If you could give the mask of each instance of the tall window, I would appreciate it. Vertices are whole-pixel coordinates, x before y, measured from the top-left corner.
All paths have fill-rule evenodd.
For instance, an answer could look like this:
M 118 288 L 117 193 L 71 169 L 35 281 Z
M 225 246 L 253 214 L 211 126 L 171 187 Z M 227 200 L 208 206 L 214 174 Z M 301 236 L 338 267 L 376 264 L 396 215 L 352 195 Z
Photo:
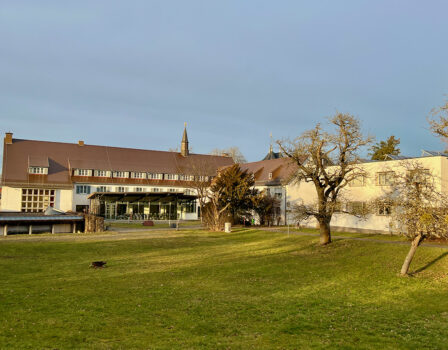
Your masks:
M 125 187 L 117 187 L 116 190 L 116 192 L 127 192 L 127 188 Z
M 143 192 L 143 188 L 141 187 L 136 187 L 135 190 L 137 192 Z
M 88 185 L 77 185 L 76 188 L 76 193 L 79 194 L 90 194 L 91 190 L 91 187 Z
M 107 192 L 107 187 L 105 186 L 98 186 L 97 188 L 97 192 Z
M 55 198 L 55 190 L 51 189 L 22 189 L 22 197 L 21 212 L 41 212 L 45 210 L 49 206 L 54 208 Z
M 394 184 L 394 177 L 395 175 L 393 171 L 389 171 L 385 172 L 381 172 L 377 173 L 377 185 L 382 186 L 390 186 Z

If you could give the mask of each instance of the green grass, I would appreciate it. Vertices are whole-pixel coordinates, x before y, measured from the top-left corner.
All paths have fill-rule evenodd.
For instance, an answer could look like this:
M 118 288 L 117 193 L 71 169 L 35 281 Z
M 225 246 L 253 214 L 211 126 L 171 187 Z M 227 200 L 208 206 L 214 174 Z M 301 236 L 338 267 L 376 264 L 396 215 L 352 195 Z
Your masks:
M 167 223 L 162 223 L 154 222 L 154 226 L 145 226 L 144 227 L 142 223 L 129 222 L 123 221 L 125 222 L 106 222 L 105 225 L 107 226 L 121 228 L 135 228 L 150 229 L 169 228 L 169 224 Z M 181 222 L 179 223 L 179 227 L 183 227 L 196 226 L 201 225 L 201 223 L 198 219 L 193 221 L 189 221 Z M 172 222 L 175 223 L 174 219 Z
M 0 239 L 0 348 L 33 349 L 37 348 L 66 349 L 74 348 L 101 349 L 320 349 L 439 349 L 447 347 L 448 331 L 448 266 L 447 249 L 420 247 L 410 270 L 420 271 L 410 278 L 397 277 L 397 273 L 409 246 L 340 239 L 328 246 L 320 247 L 316 237 L 289 235 L 245 229 L 240 229 L 230 234 L 195 231 L 168 232 L 164 235 L 131 240 L 115 240 L 95 241 L 92 236 L 84 241 L 52 242 L 49 238 L 15 241 Z M 89 262 L 106 259 L 108 269 L 90 269 Z

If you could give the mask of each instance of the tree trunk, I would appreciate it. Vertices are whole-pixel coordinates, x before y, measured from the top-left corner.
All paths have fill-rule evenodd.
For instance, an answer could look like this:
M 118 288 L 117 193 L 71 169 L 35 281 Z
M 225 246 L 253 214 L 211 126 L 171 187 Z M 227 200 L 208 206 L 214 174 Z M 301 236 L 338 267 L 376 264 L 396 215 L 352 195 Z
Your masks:
M 416 237 L 415 237 L 411 244 L 411 247 L 408 253 L 402 266 L 400 274 L 403 275 L 407 275 L 409 270 L 410 265 L 415 254 L 417 248 L 424 239 L 424 235 L 420 234 Z
M 331 243 L 331 237 L 330 224 L 324 219 L 320 220 L 318 220 L 319 224 L 320 234 L 320 243 L 321 245 L 325 245 Z

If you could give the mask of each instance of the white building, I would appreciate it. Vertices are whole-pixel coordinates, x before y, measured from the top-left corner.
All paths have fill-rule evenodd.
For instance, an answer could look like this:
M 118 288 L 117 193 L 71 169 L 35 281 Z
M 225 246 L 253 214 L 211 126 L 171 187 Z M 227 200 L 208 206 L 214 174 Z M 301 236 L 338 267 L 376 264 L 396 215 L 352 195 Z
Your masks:
M 210 181 L 218 168 L 234 164 L 230 157 L 195 154 L 190 153 L 186 129 L 184 129 L 180 152 L 171 152 L 87 145 L 81 140 L 77 144 L 15 139 L 11 133 L 5 133 L 2 179 L 2 198 L 0 210 L 22 212 L 42 212 L 49 206 L 63 211 L 86 212 L 90 210 L 93 202 L 97 214 L 113 219 L 197 219 L 199 214 L 195 195 L 189 188 L 189 181 L 193 180 L 195 175 L 192 170 L 197 163 L 207 163 L 210 174 L 201 175 L 202 181 Z

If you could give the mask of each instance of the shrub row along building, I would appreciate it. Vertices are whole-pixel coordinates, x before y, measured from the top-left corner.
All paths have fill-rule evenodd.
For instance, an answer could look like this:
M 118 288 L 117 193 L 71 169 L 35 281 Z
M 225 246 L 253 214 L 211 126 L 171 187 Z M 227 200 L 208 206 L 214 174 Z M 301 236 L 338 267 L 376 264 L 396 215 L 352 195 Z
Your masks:
M 107 219 L 198 219 L 199 213 L 195 194 L 189 188 L 189 182 L 194 180 L 209 181 L 216 173 L 218 168 L 233 164 L 232 158 L 225 156 L 216 156 L 190 153 L 187 132 L 184 128 L 180 152 L 170 152 L 87 145 L 81 140 L 77 144 L 14 139 L 12 133 L 5 133 L 2 175 L 2 198 L 0 210 L 27 213 L 42 213 L 49 206 L 65 212 L 92 212 L 103 216 Z M 207 173 L 196 174 L 198 164 L 207 164 Z
M 210 181 L 219 169 L 234 164 L 231 157 L 190 153 L 187 133 L 185 128 L 181 144 L 181 152 L 170 152 L 87 145 L 80 141 L 76 144 L 14 139 L 12 133 L 6 133 L 4 141 L 1 212 L 32 213 L 38 222 L 48 206 L 66 212 L 90 212 L 109 219 L 154 220 L 176 219 L 191 220 L 197 219 L 200 215 L 196 194 L 190 185 L 191 181 Z M 363 209 L 369 202 L 393 189 L 393 174 L 403 172 L 406 162 L 417 161 L 434 176 L 437 188 L 444 193 L 448 193 L 448 155 L 432 152 L 424 152 L 420 158 L 393 157 L 383 161 L 367 161 L 359 165 L 366 171 L 364 176 L 353 181 L 344 189 L 342 209 Z M 254 175 L 255 187 L 278 199 L 277 222 L 295 224 L 293 216 L 288 210 L 298 203 L 312 205 L 316 200 L 314 185 L 310 183 L 296 183 L 289 180 L 297 168 L 271 149 L 263 161 L 241 164 L 241 168 Z M 384 204 L 362 219 L 342 213 L 334 215 L 331 224 L 333 229 L 379 232 L 390 232 L 390 208 Z M 75 226 L 74 221 L 64 227 L 71 232 Z M 317 225 L 312 219 L 302 223 L 308 226 Z M 18 215 L 9 213 L 10 221 Z M 0 214 L 0 227 L 2 218 Z

